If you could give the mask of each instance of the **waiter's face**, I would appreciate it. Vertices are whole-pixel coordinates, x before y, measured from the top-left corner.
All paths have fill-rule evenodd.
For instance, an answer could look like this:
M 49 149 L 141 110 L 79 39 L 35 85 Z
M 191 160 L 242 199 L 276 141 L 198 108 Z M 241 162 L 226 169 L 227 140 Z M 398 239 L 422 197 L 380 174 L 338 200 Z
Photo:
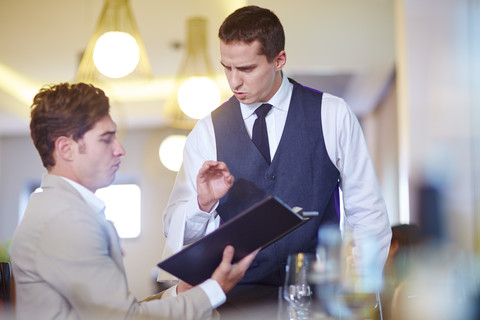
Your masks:
M 230 88 L 238 100 L 243 103 L 248 104 L 259 102 L 267 102 L 276 92 L 279 88 L 282 81 L 281 70 L 285 64 L 286 60 L 286 52 L 282 50 L 272 62 L 268 62 L 266 56 L 260 53 L 260 43 L 256 40 L 251 43 L 236 41 L 226 43 L 222 40 L 220 44 L 221 64 L 223 65 Z

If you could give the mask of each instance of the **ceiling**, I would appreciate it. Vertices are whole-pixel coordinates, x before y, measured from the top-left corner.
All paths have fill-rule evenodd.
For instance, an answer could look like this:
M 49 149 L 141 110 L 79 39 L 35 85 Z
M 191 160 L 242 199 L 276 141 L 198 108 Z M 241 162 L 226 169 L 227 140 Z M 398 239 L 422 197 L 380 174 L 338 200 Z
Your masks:
M 208 20 L 207 34 L 210 57 L 219 77 L 223 79 L 218 50 L 217 30 L 224 18 L 235 9 L 244 5 L 253 4 L 270 8 L 278 15 L 285 29 L 286 39 L 287 65 L 284 72 L 303 84 L 344 97 L 356 113 L 361 116 L 371 111 L 375 106 L 392 74 L 394 66 L 394 25 L 393 0 L 281 0 L 248 1 L 240 0 L 180 0 L 172 1 L 130 0 L 130 4 L 150 60 L 155 80 L 147 84 L 126 86 L 119 90 L 106 90 L 111 99 L 115 117 L 125 126 L 133 128 L 164 125 L 161 114 L 165 100 L 173 86 L 173 80 L 183 58 L 186 21 L 191 16 L 205 16 Z M 40 87 L 46 84 L 75 80 L 77 67 L 100 14 L 103 4 L 101 0 L 0 0 L 0 124 L 0 136 L 28 134 L 29 106 L 33 97 Z M 230 94 L 225 83 L 224 92 L 225 98 Z

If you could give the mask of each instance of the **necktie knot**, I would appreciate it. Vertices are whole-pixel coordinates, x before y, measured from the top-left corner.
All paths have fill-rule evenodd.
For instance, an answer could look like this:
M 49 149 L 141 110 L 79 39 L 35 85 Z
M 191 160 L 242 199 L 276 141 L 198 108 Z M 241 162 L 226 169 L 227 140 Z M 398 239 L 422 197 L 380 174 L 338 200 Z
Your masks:
M 268 136 L 265 117 L 273 106 L 269 104 L 263 104 L 258 107 L 255 111 L 257 118 L 254 123 L 252 133 L 252 140 L 269 165 L 271 163 L 270 158 L 269 144 L 268 140 Z
M 254 111 L 257 116 L 257 117 L 261 118 L 265 118 L 268 113 L 272 107 L 272 105 L 266 103 L 261 105 Z

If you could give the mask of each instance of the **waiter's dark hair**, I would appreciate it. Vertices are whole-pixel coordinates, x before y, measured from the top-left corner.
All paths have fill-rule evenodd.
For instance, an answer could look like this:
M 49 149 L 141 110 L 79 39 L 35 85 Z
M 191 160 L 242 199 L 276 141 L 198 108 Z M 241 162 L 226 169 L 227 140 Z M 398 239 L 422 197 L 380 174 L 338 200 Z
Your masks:
M 238 9 L 228 16 L 224 21 L 220 27 L 218 35 L 220 40 L 227 43 L 238 41 L 247 43 L 251 43 L 257 39 L 260 43 L 260 53 L 266 56 L 268 62 L 272 62 L 279 52 L 285 49 L 285 36 L 283 27 L 278 17 L 270 10 L 256 6 L 247 6 Z

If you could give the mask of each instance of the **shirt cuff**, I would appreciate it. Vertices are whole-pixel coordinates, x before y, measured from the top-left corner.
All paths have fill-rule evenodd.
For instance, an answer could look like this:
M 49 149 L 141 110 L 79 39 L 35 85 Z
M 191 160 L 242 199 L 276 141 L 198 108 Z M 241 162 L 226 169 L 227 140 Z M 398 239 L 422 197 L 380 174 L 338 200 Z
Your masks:
M 209 212 L 202 211 L 199 207 L 198 202 L 196 197 L 187 202 L 185 206 L 186 217 L 186 221 L 189 222 L 189 220 L 193 219 L 196 223 L 205 223 L 212 215 L 218 205 L 218 201 L 217 200 L 217 205 L 215 205 L 213 209 Z
M 216 280 L 211 279 L 207 279 L 207 280 L 200 284 L 199 286 L 207 295 L 211 304 L 213 309 L 217 308 L 218 307 L 223 304 L 226 300 L 226 296 L 222 289 Z

